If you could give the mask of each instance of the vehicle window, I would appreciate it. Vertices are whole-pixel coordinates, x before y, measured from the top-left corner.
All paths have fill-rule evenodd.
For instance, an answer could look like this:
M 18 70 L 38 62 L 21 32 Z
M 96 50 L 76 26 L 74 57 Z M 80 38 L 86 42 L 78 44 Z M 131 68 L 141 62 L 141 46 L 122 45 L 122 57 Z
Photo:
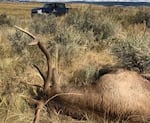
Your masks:
M 52 4 L 46 4 L 45 3 L 44 8 L 53 8 L 55 6 Z
M 64 4 L 58 3 L 60 4 L 56 4 L 56 8 L 65 8 L 65 4 Z

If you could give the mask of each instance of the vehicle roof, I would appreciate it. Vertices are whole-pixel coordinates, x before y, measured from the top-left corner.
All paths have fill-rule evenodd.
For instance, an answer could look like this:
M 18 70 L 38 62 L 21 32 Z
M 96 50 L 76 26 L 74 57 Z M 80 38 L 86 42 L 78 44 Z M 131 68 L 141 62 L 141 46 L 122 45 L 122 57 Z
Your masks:
M 47 2 L 49 3 L 44 3 L 47 4 L 66 4 L 62 2 Z

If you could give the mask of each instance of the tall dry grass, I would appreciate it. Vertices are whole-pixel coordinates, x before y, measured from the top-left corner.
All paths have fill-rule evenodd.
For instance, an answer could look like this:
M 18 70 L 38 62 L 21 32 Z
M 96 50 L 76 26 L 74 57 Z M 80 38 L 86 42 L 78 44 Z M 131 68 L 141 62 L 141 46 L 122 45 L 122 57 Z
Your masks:
M 137 64 L 141 64 L 143 71 L 141 72 L 149 72 L 149 63 L 150 55 L 149 48 L 150 44 L 149 19 L 149 8 L 134 8 L 106 7 L 102 7 L 91 5 L 68 4 L 66 5 L 73 8 L 68 14 L 62 17 L 48 16 L 44 16 L 36 18 L 30 18 L 30 12 L 32 8 L 43 5 L 40 3 L 0 3 L 0 15 L 4 15 L 6 17 L 0 16 L 0 60 L 0 123 L 8 123 L 10 122 L 17 123 L 23 122 L 28 123 L 32 122 L 34 114 L 34 105 L 30 104 L 28 100 L 24 99 L 23 96 L 30 96 L 37 97 L 37 88 L 30 85 L 33 84 L 37 84 L 42 85 L 40 76 L 32 66 L 32 64 L 38 64 L 43 71 L 46 70 L 44 57 L 37 47 L 31 47 L 26 44 L 31 40 L 27 35 L 13 29 L 13 25 L 18 25 L 30 31 L 39 37 L 41 41 L 47 48 L 52 58 L 53 64 L 59 71 L 62 76 L 61 80 L 63 84 L 72 84 L 75 86 L 83 86 L 92 83 L 99 76 L 98 73 L 99 69 L 103 67 L 108 67 L 123 66 L 123 67 L 137 70 L 139 66 Z M 70 123 L 79 122 L 92 123 L 97 122 L 92 119 L 85 121 L 77 121 L 69 117 L 54 113 L 50 117 L 45 108 L 42 113 L 41 121 L 45 123 L 47 122 L 58 123 Z M 141 15 L 137 14 L 140 11 L 145 14 L 145 18 L 141 18 Z M 111 122 L 104 118 L 101 123 Z M 135 64 L 135 60 L 132 56 L 136 57 L 136 67 Z M 117 123 L 118 121 L 110 121 Z M 126 120 L 121 122 L 127 122 Z

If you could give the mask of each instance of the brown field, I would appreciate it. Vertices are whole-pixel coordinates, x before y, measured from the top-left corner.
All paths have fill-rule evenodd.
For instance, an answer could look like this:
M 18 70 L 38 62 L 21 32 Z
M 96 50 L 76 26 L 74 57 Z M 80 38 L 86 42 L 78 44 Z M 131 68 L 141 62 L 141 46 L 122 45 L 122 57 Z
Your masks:
M 21 17 L 27 19 L 25 18 L 30 18 L 31 9 L 35 7 L 38 7 L 42 5 L 43 4 L 37 3 L 0 3 L 0 14 L 6 14 L 10 16 L 12 16 Z
M 23 34 L 15 29 L 13 25 L 17 25 L 30 31 L 42 40 L 41 41 L 48 49 L 52 57 L 53 66 L 55 66 L 62 75 L 62 85 L 71 84 L 78 87 L 91 83 L 97 71 L 104 67 L 121 67 L 133 69 L 138 71 L 142 67 L 144 73 L 150 73 L 150 64 L 145 63 L 149 63 L 150 55 L 150 13 L 150 9 L 144 7 L 138 8 L 132 7 L 128 8 L 112 7 L 105 7 L 93 5 L 77 4 L 67 4 L 67 7 L 73 8 L 70 14 L 60 17 L 54 17 L 53 15 L 48 18 L 31 18 L 31 9 L 35 7 L 39 7 L 43 5 L 43 3 L 30 3 L 0 2 L 0 15 L 6 14 L 7 18 L 2 23 L 0 19 L 0 123 L 32 123 L 34 116 L 34 112 L 35 106 L 29 103 L 29 101 L 21 97 L 37 96 L 37 88 L 29 86 L 32 84 L 37 84 L 42 85 L 41 79 L 37 71 L 33 68 L 32 64 L 38 64 L 43 70 L 45 73 L 45 61 L 43 56 L 37 48 L 31 48 L 26 44 L 31 40 L 28 36 Z M 46 106 L 41 113 L 41 123 L 98 123 L 92 119 L 89 119 L 85 121 L 79 121 L 55 112 L 51 114 L 51 118 L 47 112 Z M 119 123 L 118 121 L 109 121 L 103 117 L 101 123 Z M 91 24 L 92 29 L 89 29 L 88 24 Z M 128 123 L 126 121 L 121 121 L 120 123 Z M 62 41 L 65 44 L 58 44 Z M 94 33 L 94 29 L 98 31 Z M 127 47 L 129 43 L 131 47 Z M 141 20 L 142 17 L 146 20 Z M 133 60 L 137 61 L 138 65 Z

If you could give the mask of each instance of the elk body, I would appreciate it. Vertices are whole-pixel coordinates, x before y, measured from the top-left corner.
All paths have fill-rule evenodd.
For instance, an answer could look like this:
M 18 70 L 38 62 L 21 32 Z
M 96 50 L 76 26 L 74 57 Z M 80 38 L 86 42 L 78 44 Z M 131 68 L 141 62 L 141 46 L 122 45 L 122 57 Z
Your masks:
M 51 61 L 48 53 L 39 41 L 30 33 L 16 26 L 16 28 L 24 32 L 35 40 L 29 44 L 32 45 L 37 45 L 44 54 L 46 56 L 48 69 L 46 77 L 36 65 L 36 67 L 38 70 L 44 81 L 43 88 L 43 96 L 40 100 L 36 100 L 32 99 L 33 103 L 37 104 L 37 109 L 35 119 L 35 123 L 39 123 L 39 117 L 41 108 L 46 104 L 50 110 L 53 106 L 57 111 L 60 111 L 65 114 L 70 115 L 74 117 L 79 119 L 84 117 L 84 112 L 90 113 L 92 117 L 102 117 L 106 115 L 113 118 L 117 117 L 122 118 L 130 116 L 137 117 L 136 121 L 142 122 L 150 118 L 150 81 L 146 79 L 136 72 L 122 69 L 115 70 L 105 74 L 100 77 L 97 81 L 90 85 L 80 88 L 76 88 L 71 86 L 61 87 L 60 84 L 59 76 L 56 69 L 51 67 Z
M 72 108 L 79 109 L 84 111 L 90 112 L 91 115 L 92 113 L 92 117 L 102 116 L 106 115 L 109 117 L 113 118 L 120 117 L 124 118 L 129 116 L 133 118 L 137 121 L 147 120 L 148 117 L 149 119 L 150 113 L 150 102 L 149 104 L 150 96 L 150 85 L 149 81 L 145 79 L 137 73 L 132 71 L 124 70 L 120 69 L 115 72 L 106 74 L 99 78 L 96 82 L 91 85 L 80 88 L 66 87 L 62 89 L 57 91 L 56 93 L 74 93 L 78 95 L 64 95 L 56 97 L 55 102 L 57 104 L 63 105 L 63 104 L 67 106 L 67 107 L 72 106 Z M 75 116 L 77 114 L 72 114 L 72 112 L 68 111 L 70 114 Z M 78 118 L 78 113 L 77 116 Z M 134 118 L 139 118 L 137 119 Z

